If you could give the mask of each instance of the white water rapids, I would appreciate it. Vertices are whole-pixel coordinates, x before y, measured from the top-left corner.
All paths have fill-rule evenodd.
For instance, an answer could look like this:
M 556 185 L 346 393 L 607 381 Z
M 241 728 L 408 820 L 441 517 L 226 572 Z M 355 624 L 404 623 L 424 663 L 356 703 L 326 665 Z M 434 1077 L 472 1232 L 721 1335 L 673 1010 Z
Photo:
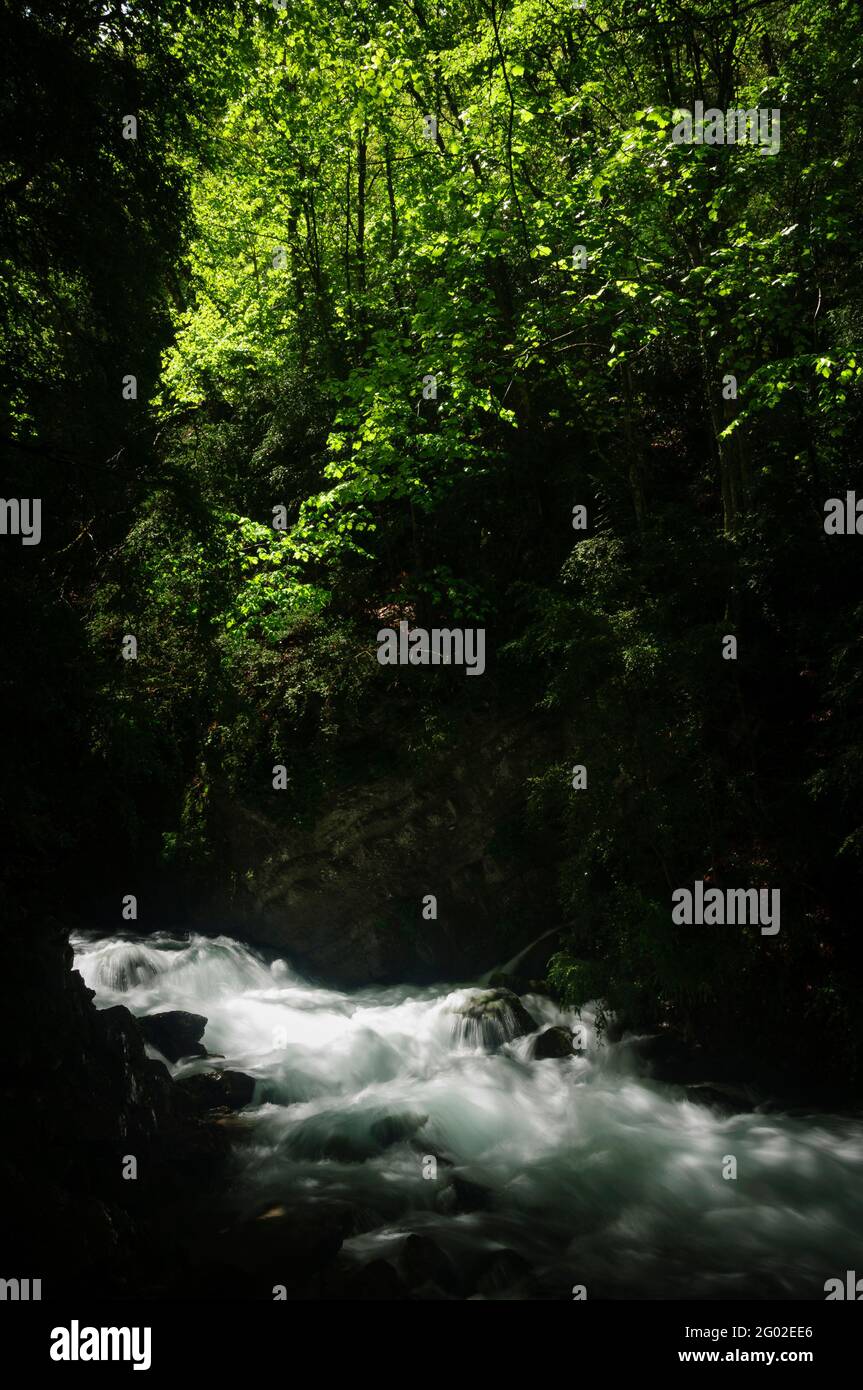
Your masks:
M 824 1281 L 863 1267 L 863 1120 L 854 1117 L 758 1112 L 724 1116 L 687 1099 L 683 1090 L 639 1076 L 631 1046 L 598 1044 L 590 1009 L 581 1018 L 534 994 L 522 1000 L 537 1024 L 582 1027 L 585 1055 L 532 1061 L 533 1037 L 485 1044 L 454 1010 L 475 988 L 375 987 L 347 993 L 306 983 L 287 965 L 225 937 L 146 938 L 75 939 L 76 965 L 102 1008 L 123 1003 L 137 1016 L 175 1008 L 207 1015 L 203 1044 L 225 1061 L 196 1060 L 169 1067 L 176 1076 L 221 1065 L 255 1077 L 255 1101 L 244 1111 L 253 1133 L 237 1146 L 230 1200 L 238 1212 L 252 1215 L 272 1203 L 295 1204 L 333 1197 L 355 1204 L 362 1232 L 346 1240 L 342 1259 L 394 1259 L 408 1232 L 429 1236 L 458 1265 L 481 1252 L 516 1251 L 497 1288 L 473 1297 L 568 1298 L 573 1285 L 586 1284 L 588 1298 L 824 1298 Z M 485 1190 L 472 1211 L 454 1198 L 453 1179 Z M 737 1180 L 721 1176 L 726 1155 L 737 1158 Z M 426 1178 L 428 1155 L 437 1157 L 437 1177 Z

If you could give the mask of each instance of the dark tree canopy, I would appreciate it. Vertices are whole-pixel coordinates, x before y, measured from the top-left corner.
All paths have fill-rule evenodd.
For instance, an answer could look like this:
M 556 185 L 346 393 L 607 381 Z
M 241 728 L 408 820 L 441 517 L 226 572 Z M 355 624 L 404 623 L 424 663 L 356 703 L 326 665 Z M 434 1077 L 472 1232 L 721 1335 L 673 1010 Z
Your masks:
M 636 1025 L 669 1020 L 703 1038 L 745 1034 L 749 1044 L 802 1056 L 815 1044 L 853 1074 L 862 1062 L 858 913 L 862 840 L 861 538 L 826 534 L 824 503 L 861 488 L 860 12 L 855 0 L 679 1 L 447 0 L 77 4 L 7 6 L 0 36 L 10 73 L 1 95 L 0 412 L 5 496 L 43 499 L 41 546 L 1 538 L 10 740 L 3 776 L 14 813 L 12 886 L 48 857 L 84 901 L 89 871 L 110 852 L 104 894 L 127 872 L 219 875 L 215 804 L 264 797 L 273 761 L 286 766 L 295 794 L 281 812 L 286 828 L 312 816 L 323 790 L 384 760 L 435 758 L 466 712 L 507 709 L 549 727 L 545 756 L 530 779 L 524 844 L 544 846 L 551 910 L 567 930 L 554 977 L 575 1004 L 597 996 Z M 484 625 L 490 656 L 482 682 L 430 671 L 422 687 L 374 660 L 382 613 L 433 625 Z M 686 935 L 670 923 L 670 892 L 692 880 L 782 887 L 783 935 L 768 951 L 758 934 Z M 724 111 L 780 113 L 773 144 L 677 142 L 672 132 L 697 103 Z M 129 632 L 142 654 L 134 665 L 118 658 Z M 588 791 L 572 791 L 572 765 L 588 768 Z M 737 637 L 737 661 L 722 659 L 725 636 Z

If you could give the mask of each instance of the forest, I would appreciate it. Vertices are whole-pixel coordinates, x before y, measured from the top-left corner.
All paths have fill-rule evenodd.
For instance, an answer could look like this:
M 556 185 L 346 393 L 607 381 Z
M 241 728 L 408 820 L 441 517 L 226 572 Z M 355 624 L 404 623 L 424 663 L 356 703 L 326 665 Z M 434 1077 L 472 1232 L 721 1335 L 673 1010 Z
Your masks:
M 64 1085 L 87 1096 L 94 1037 L 89 1001 L 69 991 L 69 931 L 134 938 L 143 953 L 110 986 L 143 985 L 152 933 L 229 937 L 328 989 L 429 989 L 443 980 L 494 983 L 532 1002 L 537 984 L 601 1046 L 649 1036 L 659 1080 L 771 1087 L 796 1105 L 853 1108 L 863 1079 L 863 582 L 861 180 L 863 18 L 856 0 L 432 0 L 34 0 L 5 7 L 0 28 L 9 71 L 0 96 L 0 400 L 5 732 L 0 778 L 8 822 L 2 894 L 20 1087 L 32 1097 L 8 1181 L 27 1185 L 38 1148 L 69 1132 Z M 674 917 L 674 895 L 694 887 L 775 902 L 774 930 L 745 917 Z M 538 1256 L 519 1248 L 506 1270 L 477 1274 L 480 1296 L 560 1297 Z M 71 1147 L 56 1192 L 104 1193 Z M 93 1287 L 123 1285 L 123 1253 L 109 1274 L 93 1237 Z M 75 1035 L 63 1080 L 44 1019 Z M 314 1296 L 402 1297 L 379 1269 L 359 1293 Z M 347 1141 L 330 1137 L 301 1154 L 342 1162 Z M 369 1123 L 394 1125 L 407 1152 L 415 1118 L 399 1113 Z M 78 1230 L 58 1194 L 53 1229 Z M 99 1104 L 126 1104 L 115 1072 Z M 403 644 L 412 629 L 426 645 L 416 662 Z M 425 1268 L 407 1287 L 448 1281 Z

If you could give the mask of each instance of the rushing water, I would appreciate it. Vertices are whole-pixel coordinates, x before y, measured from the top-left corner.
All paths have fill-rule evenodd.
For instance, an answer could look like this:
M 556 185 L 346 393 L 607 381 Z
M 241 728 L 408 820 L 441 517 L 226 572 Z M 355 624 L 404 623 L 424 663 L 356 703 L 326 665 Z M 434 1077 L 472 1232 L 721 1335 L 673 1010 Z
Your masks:
M 573 1284 L 587 1285 L 588 1297 L 824 1299 L 824 1280 L 863 1266 L 863 1123 L 860 1118 L 761 1111 L 725 1116 L 687 1099 L 683 1090 L 640 1076 L 631 1045 L 598 1045 L 590 1009 L 580 1018 L 533 994 L 522 1001 L 540 1027 L 560 1023 L 583 1030 L 584 1056 L 532 1061 L 533 1038 L 489 1039 L 456 1010 L 476 988 L 376 987 L 347 993 L 307 983 L 290 968 L 230 939 L 158 935 L 141 940 L 76 938 L 76 965 L 102 1008 L 122 1002 L 136 1015 L 178 1008 L 207 1015 L 204 1045 L 225 1061 L 195 1061 L 169 1067 L 175 1076 L 226 1065 L 256 1078 L 255 1100 L 244 1112 L 252 1131 L 237 1148 L 230 1200 L 238 1214 L 252 1215 L 277 1202 L 288 1209 L 324 1198 L 348 1199 L 357 1208 L 361 1233 L 345 1242 L 343 1260 L 396 1259 L 408 1233 L 430 1236 L 458 1267 L 507 1249 L 477 1298 L 568 1298 Z M 737 1180 L 722 1178 L 725 1156 L 737 1158 Z

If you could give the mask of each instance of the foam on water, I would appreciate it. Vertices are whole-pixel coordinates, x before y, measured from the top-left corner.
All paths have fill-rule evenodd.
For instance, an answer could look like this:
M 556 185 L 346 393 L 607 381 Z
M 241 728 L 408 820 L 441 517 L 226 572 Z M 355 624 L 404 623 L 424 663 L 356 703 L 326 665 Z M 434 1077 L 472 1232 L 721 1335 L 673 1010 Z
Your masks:
M 856 1117 L 747 1113 L 725 1117 L 689 1101 L 681 1090 L 640 1076 L 627 1046 L 598 1045 L 591 1009 L 577 1016 L 536 995 L 523 1001 L 538 1025 L 580 1026 L 585 1055 L 535 1062 L 529 1036 L 499 1042 L 457 1012 L 477 990 L 445 986 L 371 988 L 348 993 L 309 984 L 288 966 L 223 936 L 176 938 L 163 934 L 141 939 L 75 939 L 76 963 L 101 1008 L 122 1002 L 136 1015 L 180 1008 L 207 1015 L 204 1045 L 256 1079 L 252 1139 L 238 1148 L 231 1199 L 240 1213 L 324 1197 L 347 1199 L 361 1212 L 363 1232 L 345 1247 L 359 1260 L 387 1256 L 410 1230 L 431 1235 L 457 1262 L 481 1250 L 513 1249 L 531 1264 L 531 1296 L 565 1297 L 567 1288 L 582 1282 L 592 1297 L 789 1297 L 822 1299 L 824 1282 L 863 1261 L 863 1123 Z M 737 1159 L 737 1181 L 721 1178 L 726 1154 Z M 437 1178 L 424 1179 L 424 1155 L 438 1158 Z M 204 1069 L 206 1060 L 171 1066 L 175 1075 Z M 498 1296 L 519 1296 L 516 1286 Z

